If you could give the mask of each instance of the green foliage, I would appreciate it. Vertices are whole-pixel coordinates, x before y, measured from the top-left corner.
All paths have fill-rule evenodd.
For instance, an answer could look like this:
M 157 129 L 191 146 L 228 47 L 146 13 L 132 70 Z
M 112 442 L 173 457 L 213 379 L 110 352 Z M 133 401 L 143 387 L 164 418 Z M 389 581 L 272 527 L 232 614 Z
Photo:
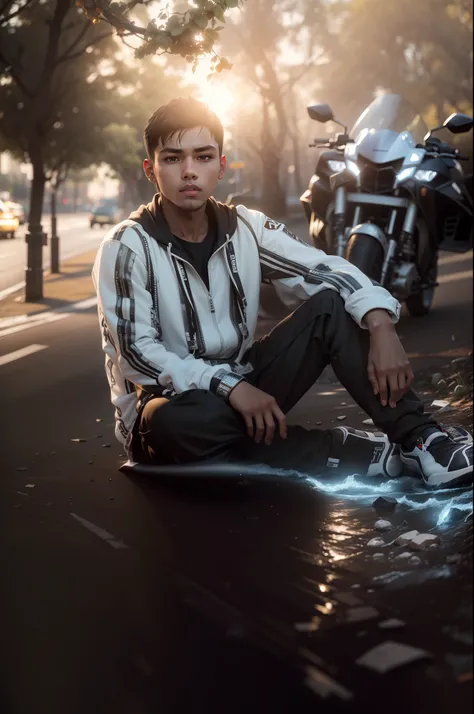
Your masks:
M 141 41 L 134 53 L 139 60 L 151 55 L 164 54 L 178 55 L 193 63 L 205 55 L 213 55 L 214 70 L 218 72 L 231 67 L 229 61 L 218 57 L 213 48 L 218 40 L 226 19 L 225 14 L 227 10 L 241 6 L 245 0 L 195 0 L 194 6 L 189 7 L 183 12 L 171 12 L 167 9 L 160 12 L 157 18 L 144 22 L 143 6 L 147 5 L 146 1 L 112 2 L 108 0 L 77 0 L 79 6 L 84 8 L 87 17 L 94 23 L 103 21 L 113 26 L 122 38 L 133 36 Z M 137 23 L 134 18 L 137 13 L 137 6 L 142 10 L 139 14 L 141 22 Z

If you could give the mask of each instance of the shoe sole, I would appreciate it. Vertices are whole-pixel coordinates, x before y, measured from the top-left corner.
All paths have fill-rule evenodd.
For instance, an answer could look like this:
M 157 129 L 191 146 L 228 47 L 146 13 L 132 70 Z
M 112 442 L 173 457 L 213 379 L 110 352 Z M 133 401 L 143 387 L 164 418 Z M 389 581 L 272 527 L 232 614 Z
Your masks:
M 437 473 L 433 474 L 427 479 L 422 472 L 419 467 L 418 461 L 406 457 L 401 455 L 401 459 L 403 463 L 416 473 L 421 476 L 426 486 L 433 488 L 450 488 L 465 485 L 472 484 L 473 476 L 473 467 L 471 466 L 447 474 L 446 472 Z

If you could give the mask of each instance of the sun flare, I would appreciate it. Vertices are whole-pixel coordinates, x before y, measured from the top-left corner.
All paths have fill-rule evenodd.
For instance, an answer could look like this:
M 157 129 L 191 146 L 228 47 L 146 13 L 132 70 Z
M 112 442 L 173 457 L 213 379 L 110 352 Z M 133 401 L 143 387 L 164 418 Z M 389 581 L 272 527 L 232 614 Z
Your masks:
M 222 122 L 226 130 L 232 126 L 236 101 L 235 94 L 232 90 L 228 70 L 222 73 L 208 78 L 210 71 L 210 61 L 206 58 L 200 59 L 194 74 L 190 65 L 185 73 L 184 78 L 188 84 L 196 86 L 196 97 L 205 103 L 211 110 L 215 112 Z

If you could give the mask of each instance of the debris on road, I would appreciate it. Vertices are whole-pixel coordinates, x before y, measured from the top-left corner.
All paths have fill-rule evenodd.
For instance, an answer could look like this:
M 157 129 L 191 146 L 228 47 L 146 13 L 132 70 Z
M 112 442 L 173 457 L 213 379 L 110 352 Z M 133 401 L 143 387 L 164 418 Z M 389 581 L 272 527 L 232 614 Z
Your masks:
M 437 407 L 440 409 L 445 408 L 443 407 L 449 406 L 449 401 L 446 400 L 436 399 L 432 401 L 431 406 L 433 407 Z
M 421 565 L 423 561 L 418 556 L 414 555 L 409 559 L 409 563 L 412 565 L 416 566 Z
M 365 425 L 374 425 L 373 419 L 369 418 L 362 421 L 364 422 L 361 422 Z
M 388 641 L 373 648 L 356 660 L 356 664 L 360 665 L 377 672 L 383 674 L 404 665 L 423 659 L 432 657 L 427 651 L 404 644 L 392 641 Z
M 27 484 L 26 483 L 25 488 L 31 488 L 29 489 L 35 488 L 35 484 Z
M 97 418 L 94 420 L 98 423 L 103 422 L 103 419 L 101 418 Z
M 462 557 L 461 554 L 451 554 L 446 557 L 446 562 L 449 564 L 458 564 L 462 561 Z
M 385 554 L 383 553 L 375 553 L 374 555 L 373 553 L 372 559 L 376 561 L 381 561 L 385 559 Z
M 406 551 L 395 556 L 394 560 L 397 561 L 409 561 L 412 556 L 412 552 Z
M 390 497 L 386 496 L 386 497 L 379 496 L 373 503 L 372 506 L 377 509 L 391 510 L 395 509 L 398 502 L 395 498 Z
M 294 625 L 294 629 L 299 632 L 315 632 L 319 627 L 319 622 L 303 622 L 299 623 L 295 623 Z
M 380 613 L 376 608 L 369 606 L 363 606 L 361 607 L 356 607 L 348 609 L 346 614 L 346 618 L 348 622 L 360 622 L 378 617 Z
M 86 439 L 82 438 L 73 438 L 69 440 L 75 443 L 82 443 L 86 442 Z
M 21 467 L 17 467 L 16 470 L 16 471 L 21 472 L 27 471 L 28 467 L 22 466 Z
M 397 629 L 405 627 L 406 623 L 404 621 L 397 618 L 390 618 L 378 623 L 378 627 L 381 629 Z
M 363 604 L 363 601 L 350 592 L 339 592 L 334 595 L 335 599 L 342 603 L 351 607 L 355 607 Z
M 393 527 L 392 523 L 387 520 L 381 519 L 380 519 L 375 522 L 374 527 L 375 530 L 383 531 L 387 531 L 392 529 Z
M 433 386 L 435 386 L 442 380 L 443 376 L 441 373 L 435 373 L 432 375 L 431 382 Z
M 367 546 L 371 548 L 378 547 L 384 547 L 385 543 L 383 539 L 379 537 L 376 537 L 368 541 Z
M 111 444 L 104 444 L 103 443 L 102 448 L 110 448 L 111 446 Z
M 395 541 L 397 545 L 404 545 L 406 546 L 410 544 L 416 536 L 420 535 L 420 534 L 418 530 L 412 530 L 400 535 Z
M 411 541 L 409 545 L 414 550 L 423 550 L 432 545 L 438 546 L 440 543 L 440 538 L 434 534 L 417 534 Z
M 348 417 L 345 415 L 339 415 L 341 416 L 337 416 L 337 420 L 340 421 L 342 421 L 346 419 Z

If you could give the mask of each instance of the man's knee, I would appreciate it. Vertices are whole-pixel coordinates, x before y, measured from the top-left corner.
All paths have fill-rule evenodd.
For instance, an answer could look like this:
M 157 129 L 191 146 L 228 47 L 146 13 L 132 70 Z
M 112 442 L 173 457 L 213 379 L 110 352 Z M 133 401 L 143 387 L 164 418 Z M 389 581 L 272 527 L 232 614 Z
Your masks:
M 141 434 L 147 433 L 157 435 L 162 439 L 166 438 L 172 440 L 178 435 L 200 431 L 214 432 L 225 423 L 229 423 L 229 417 L 236 415 L 233 409 L 219 397 L 205 390 L 189 390 L 169 399 L 158 398 L 150 400 L 143 410 L 140 427 Z
M 315 312 L 315 316 L 322 313 L 332 314 L 336 312 L 345 312 L 345 304 L 343 299 L 338 292 L 330 289 L 323 289 L 309 298 L 307 302 L 309 308 Z

